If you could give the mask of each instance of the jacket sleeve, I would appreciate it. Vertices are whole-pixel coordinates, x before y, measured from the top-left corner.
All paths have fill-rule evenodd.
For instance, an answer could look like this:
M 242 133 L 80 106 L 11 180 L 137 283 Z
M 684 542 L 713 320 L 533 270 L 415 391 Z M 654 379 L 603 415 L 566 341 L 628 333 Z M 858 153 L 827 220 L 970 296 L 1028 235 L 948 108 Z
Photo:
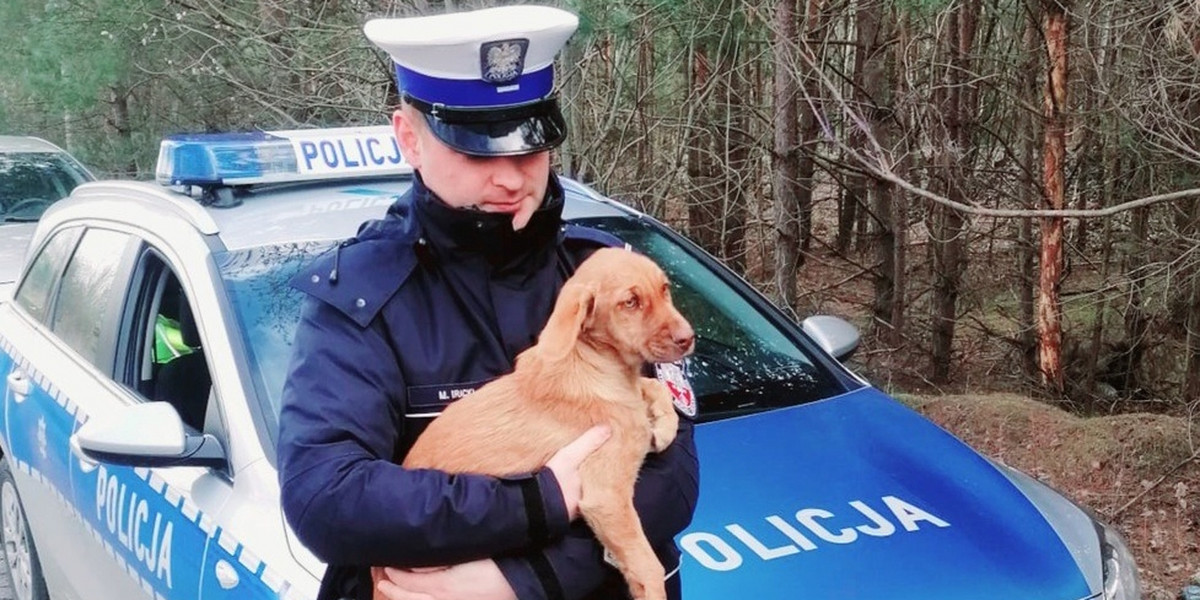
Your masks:
M 404 567 L 452 564 L 535 546 L 565 533 L 569 524 L 559 485 L 548 468 L 526 477 L 500 479 L 475 475 L 453 475 L 431 470 L 409 470 L 392 463 L 407 390 L 399 367 L 378 319 L 363 329 L 335 308 L 308 297 L 297 333 L 279 419 L 278 454 L 282 505 L 286 518 L 300 540 L 321 560 L 334 565 L 390 565 Z
M 699 488 L 698 460 L 693 437 L 693 423 L 682 416 L 676 438 L 665 452 L 649 455 L 643 465 L 636 485 L 634 502 L 644 531 L 651 545 L 662 559 L 664 547 L 674 549 L 674 537 L 690 524 L 698 498 Z M 565 537 L 537 551 L 497 558 L 496 562 L 520 600 L 579 600 L 584 598 L 614 572 L 603 560 L 603 548 L 586 526 L 578 521 Z M 669 575 L 677 565 L 664 564 Z

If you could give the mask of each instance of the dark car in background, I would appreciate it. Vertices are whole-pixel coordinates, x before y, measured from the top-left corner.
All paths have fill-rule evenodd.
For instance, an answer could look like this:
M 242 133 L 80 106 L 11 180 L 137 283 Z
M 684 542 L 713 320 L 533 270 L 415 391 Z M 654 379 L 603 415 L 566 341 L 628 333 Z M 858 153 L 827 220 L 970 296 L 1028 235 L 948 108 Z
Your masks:
M 35 137 L 0 135 L 0 297 L 7 294 L 18 274 L 18 270 L 37 221 L 50 205 L 67 196 L 78 184 L 96 179 L 89 171 L 66 151 L 51 143 Z

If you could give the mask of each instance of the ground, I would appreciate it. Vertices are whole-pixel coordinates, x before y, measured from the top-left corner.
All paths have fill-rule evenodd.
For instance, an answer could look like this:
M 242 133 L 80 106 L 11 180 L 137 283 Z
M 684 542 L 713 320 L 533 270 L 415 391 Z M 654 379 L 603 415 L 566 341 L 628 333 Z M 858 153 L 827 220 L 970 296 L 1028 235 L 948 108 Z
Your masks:
M 1200 436 L 1184 418 L 1150 414 L 1134 414 L 1081 418 L 1027 397 L 1004 394 L 974 395 L 902 396 L 903 400 L 977 449 L 994 458 L 1034 476 L 1095 511 L 1123 533 L 1139 565 L 1146 600 L 1167 600 L 1177 598 L 1183 586 L 1200 573 Z

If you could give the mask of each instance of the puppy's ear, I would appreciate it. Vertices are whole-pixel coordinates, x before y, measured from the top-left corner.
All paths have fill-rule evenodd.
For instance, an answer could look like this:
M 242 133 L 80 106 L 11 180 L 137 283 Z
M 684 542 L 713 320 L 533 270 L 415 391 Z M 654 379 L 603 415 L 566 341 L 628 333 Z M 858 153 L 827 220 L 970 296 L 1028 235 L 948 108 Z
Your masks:
M 554 309 L 539 338 L 538 345 L 539 353 L 545 358 L 551 360 L 561 359 L 568 355 L 577 342 L 579 335 L 587 325 L 594 310 L 596 293 L 592 287 L 575 282 L 568 281 L 561 290 Z

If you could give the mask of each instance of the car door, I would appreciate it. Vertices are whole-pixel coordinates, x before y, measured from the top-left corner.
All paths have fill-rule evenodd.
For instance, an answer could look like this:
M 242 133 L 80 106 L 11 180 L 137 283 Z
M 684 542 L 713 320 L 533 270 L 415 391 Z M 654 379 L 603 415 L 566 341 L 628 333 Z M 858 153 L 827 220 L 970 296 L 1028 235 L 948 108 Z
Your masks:
M 111 584 L 84 590 L 76 582 L 88 556 L 83 550 L 87 533 L 81 526 L 80 509 L 71 488 L 71 457 L 68 442 L 82 416 L 76 399 L 107 395 L 111 386 L 107 374 L 112 364 L 111 345 L 120 311 L 120 301 L 129 276 L 129 237 L 116 231 L 75 227 L 52 233 L 19 287 L 15 300 L 18 309 L 5 315 L 5 352 L 11 359 L 4 402 L 4 432 L 6 459 L 12 471 L 47 584 L 55 598 L 107 597 Z
M 217 532 L 212 515 L 219 511 L 229 494 L 228 477 L 219 469 L 185 466 L 163 467 L 132 467 L 90 460 L 76 451 L 71 472 L 73 492 L 86 526 L 93 532 L 88 541 L 89 568 L 77 577 L 80 586 L 104 584 L 122 589 L 113 598 L 197 598 L 208 539 Z M 204 428 L 205 414 L 211 395 L 206 362 L 196 336 L 191 301 L 180 276 L 159 251 L 142 238 L 136 238 L 134 263 L 114 346 L 114 386 L 120 393 L 94 396 L 78 401 L 80 413 L 91 416 L 113 414 L 132 403 L 166 402 L 175 407 L 190 432 Z M 183 327 L 192 330 L 179 337 Z
M 280 598 L 309 598 L 302 588 L 293 587 L 295 579 L 289 580 L 297 566 L 288 559 L 282 522 L 277 506 L 266 506 L 245 494 L 235 493 L 234 499 L 214 518 L 218 524 L 217 534 L 210 538 L 201 575 L 199 600 L 274 600 Z M 274 475 L 274 471 L 261 462 L 237 475 L 243 480 Z
M 59 476 L 58 460 L 66 465 L 65 446 L 54 433 L 70 430 L 70 422 L 57 402 L 57 389 L 48 384 L 47 373 L 62 370 L 54 358 L 58 351 L 48 328 L 53 300 L 64 269 L 78 240 L 81 228 L 73 228 L 58 232 L 41 248 L 23 281 L 13 302 L 0 312 L 0 373 L 4 378 L 3 410 L 1 410 L 4 459 L 14 479 L 21 507 L 34 540 L 33 546 L 50 557 L 65 547 L 69 532 L 62 499 L 68 495 L 69 482 Z M 56 583 L 63 580 L 57 561 L 41 561 L 45 579 Z

